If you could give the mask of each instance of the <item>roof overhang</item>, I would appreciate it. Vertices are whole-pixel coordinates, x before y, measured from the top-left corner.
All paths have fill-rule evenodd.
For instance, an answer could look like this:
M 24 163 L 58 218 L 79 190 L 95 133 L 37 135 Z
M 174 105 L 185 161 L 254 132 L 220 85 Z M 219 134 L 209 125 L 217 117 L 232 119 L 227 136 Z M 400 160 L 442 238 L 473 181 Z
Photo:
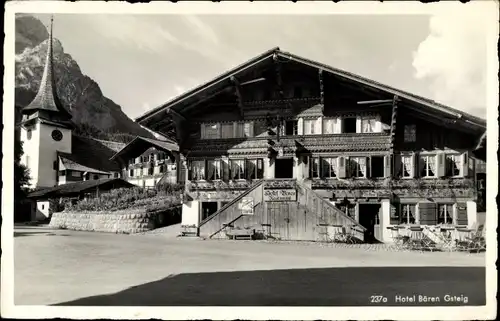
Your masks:
M 407 105 L 407 107 L 417 112 L 427 112 L 427 116 L 433 116 L 437 118 L 446 117 L 466 127 L 481 131 L 486 129 L 486 121 L 482 119 L 444 105 L 423 97 L 419 96 L 385 85 L 358 75 L 335 68 L 315 61 L 282 51 L 276 47 L 236 67 L 214 79 L 191 90 L 144 114 L 135 120 L 142 125 L 147 126 L 147 122 L 154 117 L 174 107 L 178 112 L 187 104 L 191 105 L 197 101 L 197 97 L 209 95 L 231 85 L 231 77 L 239 76 L 242 73 L 262 63 L 267 62 L 281 58 L 285 61 L 292 61 L 328 72 L 345 80 L 364 85 L 370 88 L 387 94 L 396 96 Z
M 129 143 L 123 147 L 123 148 L 110 158 L 111 161 L 119 157 L 123 159 L 128 159 L 137 157 L 141 155 L 150 148 L 154 147 L 155 148 L 169 154 L 172 158 L 175 157 L 175 153 L 179 153 L 179 146 L 174 142 L 169 140 L 167 141 L 153 139 L 147 138 L 140 136 L 138 136 Z

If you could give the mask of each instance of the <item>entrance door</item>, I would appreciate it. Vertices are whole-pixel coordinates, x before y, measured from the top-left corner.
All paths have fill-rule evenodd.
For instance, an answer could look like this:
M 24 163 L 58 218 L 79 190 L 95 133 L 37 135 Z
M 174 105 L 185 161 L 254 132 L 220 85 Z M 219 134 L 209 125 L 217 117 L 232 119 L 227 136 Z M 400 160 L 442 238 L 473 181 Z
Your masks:
M 381 205 L 379 204 L 359 204 L 359 222 L 362 226 L 366 228 L 365 234 L 364 236 L 365 242 L 370 243 L 376 243 L 378 242 L 375 236 L 375 228 L 379 226 L 379 212 Z
M 218 203 L 216 202 L 202 202 L 201 205 L 201 218 L 202 222 L 204 220 L 213 214 L 217 212 L 218 208 Z
M 293 178 L 294 174 L 294 162 L 293 158 L 277 158 L 275 161 L 275 178 Z
M 289 206 L 288 202 L 267 202 L 267 213 L 268 223 L 270 226 L 270 237 L 282 240 L 289 240 L 289 225 L 290 221 L 289 214 Z

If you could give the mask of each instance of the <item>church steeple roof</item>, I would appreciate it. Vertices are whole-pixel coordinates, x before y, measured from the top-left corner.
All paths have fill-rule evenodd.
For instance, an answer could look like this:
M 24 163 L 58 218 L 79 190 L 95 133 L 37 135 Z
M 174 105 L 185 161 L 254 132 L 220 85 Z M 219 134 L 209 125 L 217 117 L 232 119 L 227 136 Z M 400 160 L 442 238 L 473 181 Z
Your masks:
M 53 54 L 53 17 L 51 17 L 49 36 L 45 66 L 39 89 L 37 94 L 31 103 L 27 106 L 23 108 L 23 114 L 34 116 L 41 117 L 51 121 L 60 122 L 68 122 L 72 117 L 69 111 L 64 108 L 58 97 L 56 90 L 56 83 L 54 75 Z

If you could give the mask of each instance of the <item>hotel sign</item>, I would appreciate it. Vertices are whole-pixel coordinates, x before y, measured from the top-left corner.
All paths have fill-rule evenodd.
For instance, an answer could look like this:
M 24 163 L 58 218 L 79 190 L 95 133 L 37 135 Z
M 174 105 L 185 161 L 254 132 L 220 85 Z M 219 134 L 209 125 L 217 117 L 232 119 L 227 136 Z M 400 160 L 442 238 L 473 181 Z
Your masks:
M 296 201 L 297 197 L 295 189 L 270 189 L 268 190 L 264 190 L 264 200 L 267 201 Z

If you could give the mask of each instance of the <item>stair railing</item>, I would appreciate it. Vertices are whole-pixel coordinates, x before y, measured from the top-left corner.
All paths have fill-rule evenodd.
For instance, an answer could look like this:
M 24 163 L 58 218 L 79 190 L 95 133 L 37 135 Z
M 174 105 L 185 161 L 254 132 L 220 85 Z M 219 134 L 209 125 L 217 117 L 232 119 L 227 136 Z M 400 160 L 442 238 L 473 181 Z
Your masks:
M 366 230 L 366 228 L 342 211 L 328 201 L 324 199 L 310 188 L 301 182 L 297 182 L 297 185 L 304 191 L 302 195 L 298 195 L 298 202 L 301 202 L 301 198 L 305 199 L 304 200 L 303 205 L 312 212 L 317 213 L 319 209 L 321 212 L 321 217 L 325 218 L 325 209 L 330 209 L 335 215 L 335 225 L 340 225 L 344 226 L 349 227 L 352 235 L 357 238 L 364 241 L 364 233 Z

